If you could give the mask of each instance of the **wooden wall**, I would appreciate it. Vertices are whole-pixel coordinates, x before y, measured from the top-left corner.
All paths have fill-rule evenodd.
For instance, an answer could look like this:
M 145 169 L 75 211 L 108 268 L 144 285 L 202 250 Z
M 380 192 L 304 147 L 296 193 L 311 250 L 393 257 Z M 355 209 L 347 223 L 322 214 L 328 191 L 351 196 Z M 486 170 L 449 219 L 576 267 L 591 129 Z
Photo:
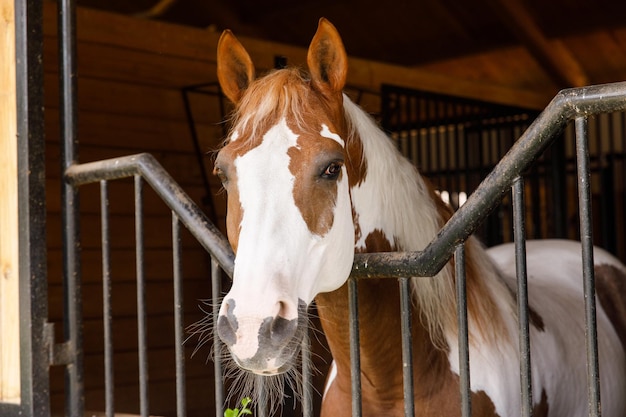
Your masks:
M 206 58 L 202 33 L 177 33 L 179 28 L 144 22 L 88 10 L 78 10 L 78 98 L 79 162 L 85 162 L 143 152 L 151 152 L 200 206 L 204 191 L 188 128 L 180 89 L 186 85 L 215 80 L 214 63 Z M 171 240 L 171 213 L 148 186 L 144 189 L 146 294 L 148 322 L 150 412 L 155 415 L 175 415 L 173 296 Z M 133 184 L 131 180 L 110 182 L 111 250 L 114 361 L 116 412 L 139 413 L 136 300 Z M 104 410 L 103 336 L 99 188 L 97 184 L 80 188 L 86 406 L 87 410 Z M 50 320 L 57 323 L 57 331 L 62 332 L 62 275 L 59 124 L 56 12 L 52 4 L 45 3 L 45 79 L 48 229 L 48 260 Z M 211 297 L 209 257 L 185 230 L 183 237 L 184 309 L 186 326 L 202 319 L 201 300 Z M 204 415 L 214 408 L 212 362 L 208 361 L 209 347 L 202 348 L 192 359 L 191 354 L 198 342 L 193 338 L 186 345 L 188 415 Z M 211 151 L 221 139 L 220 113 L 213 97 L 193 96 L 192 103 L 204 150 Z M 51 393 L 53 411 L 63 415 L 63 368 L 52 368 Z M 225 205 L 218 204 L 222 217 Z M 210 166 L 211 155 L 207 154 L 205 159 Z

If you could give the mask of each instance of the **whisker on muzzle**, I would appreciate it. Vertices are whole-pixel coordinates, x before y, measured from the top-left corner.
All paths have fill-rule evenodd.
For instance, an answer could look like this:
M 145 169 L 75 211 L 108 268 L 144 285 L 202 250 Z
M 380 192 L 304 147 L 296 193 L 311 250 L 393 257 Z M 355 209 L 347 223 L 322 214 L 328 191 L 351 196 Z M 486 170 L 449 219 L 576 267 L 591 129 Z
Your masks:
M 205 347 L 210 349 L 206 360 L 215 359 L 216 354 L 223 363 L 223 379 L 226 395 L 224 407 L 235 406 L 240 402 L 241 398 L 250 397 L 256 406 L 265 407 L 272 416 L 284 406 L 287 400 L 292 400 L 294 406 L 303 399 L 304 389 L 320 393 L 310 382 L 310 386 L 304 387 L 302 375 L 302 353 L 318 356 L 310 350 L 310 345 L 300 344 L 300 353 L 294 356 L 290 369 L 283 373 L 276 375 L 258 375 L 239 367 L 236 362 L 231 356 L 227 346 L 223 343 L 219 343 L 215 329 L 216 317 L 213 316 L 212 301 L 203 299 L 200 309 L 204 314 L 203 318 L 187 327 L 188 337 L 184 340 L 185 345 L 195 340 L 196 345 L 191 356 L 198 354 Z M 311 315 L 307 312 L 302 323 L 302 330 L 297 333 L 307 332 L 319 340 L 322 333 L 311 324 Z M 314 375 L 320 373 L 311 359 L 308 370 Z M 219 350 L 213 347 L 218 341 Z

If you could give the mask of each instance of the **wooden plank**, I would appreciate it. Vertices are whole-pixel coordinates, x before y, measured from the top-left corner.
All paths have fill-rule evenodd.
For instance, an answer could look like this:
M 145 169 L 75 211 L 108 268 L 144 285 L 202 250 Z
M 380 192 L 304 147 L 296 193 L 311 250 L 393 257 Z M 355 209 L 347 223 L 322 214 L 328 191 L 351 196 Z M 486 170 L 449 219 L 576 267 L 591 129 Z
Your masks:
M 214 409 L 214 383 L 213 378 L 206 377 L 186 379 L 187 403 L 187 416 L 200 416 L 209 415 Z M 158 381 L 150 384 L 149 388 L 150 404 L 150 413 L 154 416 L 171 416 L 176 415 L 175 387 L 173 379 L 169 381 Z M 116 412 L 132 414 L 139 414 L 139 388 L 137 384 L 127 386 L 115 386 L 115 397 Z M 85 400 L 86 408 L 92 410 L 104 410 L 104 389 L 88 390 L 85 394 Z M 51 407 L 55 415 L 63 416 L 63 393 L 52 393 L 51 398 Z
M 85 111 L 159 119 L 170 121 L 186 122 L 187 118 L 184 107 L 181 90 L 175 89 L 169 89 L 137 84 L 132 84 L 104 79 L 86 78 L 78 77 L 78 108 L 79 112 Z M 46 108 L 58 108 L 58 76 L 56 72 L 44 74 L 44 85 L 46 90 L 45 101 Z M 217 98 L 209 96 L 196 94 L 189 97 L 191 105 L 194 109 L 217 109 Z M 219 118 L 212 117 L 211 111 L 199 111 L 195 113 L 197 121 L 201 123 L 220 123 Z
M 17 125 L 14 4 L 13 0 L 0 0 L 0 206 L 0 402 L 20 403 L 21 399 L 20 376 L 19 287 L 18 219 L 17 184 Z
M 173 286 L 173 281 L 150 281 L 146 282 L 146 313 L 149 317 L 157 315 L 174 315 Z M 186 316 L 197 317 L 201 312 L 201 307 L 207 308 L 202 299 L 207 299 L 211 297 L 211 278 L 208 276 L 199 278 L 183 277 L 183 309 Z M 113 318 L 135 316 L 137 312 L 136 303 L 136 282 L 115 282 L 111 288 L 111 298 Z M 99 319 L 103 316 L 102 305 L 102 282 L 90 282 L 83 285 L 82 289 L 83 295 L 83 317 L 87 320 L 94 320 Z M 63 291 L 62 284 L 49 285 L 49 303 L 55 305 L 62 303 Z M 59 311 L 54 311 L 48 317 L 53 321 L 59 321 L 63 318 Z
M 497 12 L 501 14 L 503 20 L 513 31 L 534 57 L 561 88 L 581 87 L 589 84 L 589 78 L 582 66 L 561 40 L 548 40 L 523 3 L 518 0 L 492 0 L 487 3 L 492 5 Z
M 78 24 L 78 36 L 80 40 L 96 42 L 128 48 L 154 52 L 160 54 L 191 58 L 209 62 L 215 62 L 217 41 L 220 34 L 206 30 L 144 20 L 93 10 L 79 8 L 77 16 Z M 516 105 L 532 108 L 543 109 L 553 96 L 544 92 L 473 82 L 427 71 L 360 59 L 350 58 L 348 80 L 350 84 L 371 89 L 379 89 L 382 83 L 390 83 L 421 90 L 491 101 L 497 103 Z M 300 65 L 306 62 L 306 49 L 289 45 L 239 37 L 255 62 L 259 72 L 273 67 L 274 55 L 282 55 L 287 57 L 290 63 Z M 56 17 L 53 8 L 47 7 L 44 14 L 44 30 L 47 35 L 54 35 L 56 26 Z
M 111 215 L 125 215 L 134 213 L 134 185 L 131 180 L 122 179 L 109 182 L 109 211 Z M 81 213 L 90 214 L 100 214 L 100 189 L 99 184 L 87 184 L 79 188 Z M 170 210 L 152 188 L 148 186 L 144 188 L 144 216 L 164 216 L 170 214 Z M 61 181 L 57 178 L 53 178 L 48 181 L 48 211 L 52 214 L 60 213 L 60 198 L 59 193 Z M 193 185 L 183 184 L 181 186 L 191 199 L 195 201 L 202 210 L 201 200 L 206 194 L 204 187 L 197 184 Z M 220 188 L 212 187 L 215 202 L 222 201 L 224 196 Z M 224 215 L 226 210 L 218 210 L 218 215 Z
M 133 49 L 117 45 L 105 44 L 100 42 L 78 41 L 77 46 L 77 63 L 80 77 L 107 79 L 128 83 L 150 85 L 162 88 L 178 89 L 188 86 L 213 82 L 217 83 L 216 72 L 216 63 L 208 61 L 179 56 L 166 55 L 149 51 Z M 49 36 L 44 39 L 44 68 L 46 72 L 56 72 L 58 68 L 57 40 L 56 36 Z M 210 91 L 217 91 L 217 87 Z
M 156 249 L 171 250 L 172 244 L 171 225 L 171 218 L 169 214 L 165 216 L 144 216 L 144 248 L 149 250 Z M 135 220 L 133 216 L 123 216 L 117 215 L 109 219 L 110 224 L 109 237 L 109 247 L 113 249 L 134 251 L 135 245 L 134 234 Z M 100 216 L 95 214 L 81 214 L 81 249 L 97 250 L 101 248 L 101 237 Z M 48 249 L 60 249 L 62 245 L 57 242 L 56 237 L 61 236 L 62 224 L 60 216 L 49 216 L 47 224 L 48 235 L 52 239 Z M 184 254 L 187 250 L 200 250 L 201 246 L 189 231 L 183 228 L 181 246 Z
M 93 112 L 84 109 L 78 116 L 78 129 L 81 148 L 85 146 L 104 146 L 116 149 L 121 154 L 167 150 L 176 153 L 193 153 L 194 149 L 189 125 L 186 121 L 158 119 L 124 114 Z M 218 124 L 219 116 L 215 116 L 215 123 L 196 123 L 195 126 L 201 150 L 209 157 L 213 151 L 220 147 L 224 137 L 222 126 Z M 59 120 L 59 112 L 57 108 L 48 107 L 45 112 L 46 130 L 46 140 L 51 146 L 58 147 L 60 127 Z M 193 112 L 203 112 L 208 110 L 199 108 Z
M 161 152 L 150 152 L 155 158 L 181 186 L 198 186 L 203 184 L 200 167 L 194 154 L 169 152 L 165 148 Z M 79 151 L 79 157 L 81 162 L 89 162 L 131 155 L 129 152 L 121 152 L 114 148 L 110 148 L 102 146 L 83 146 Z M 58 149 L 51 149 L 47 152 L 46 159 L 47 164 L 46 173 L 48 178 L 56 179 L 60 177 L 60 150 Z M 216 188 L 219 189 L 219 183 L 216 177 L 212 175 L 212 157 L 205 157 L 204 160 L 207 173 L 207 177 Z M 125 181 L 125 179 L 115 180 L 117 181 Z
M 162 381 L 169 382 L 175 379 L 175 353 L 173 349 L 156 349 L 149 352 L 148 363 L 148 373 L 151 383 Z M 138 352 L 130 351 L 128 352 L 116 352 L 113 361 L 115 382 L 115 386 L 130 386 L 138 384 Z M 85 376 L 85 387 L 89 390 L 100 390 L 104 388 L 104 354 L 94 354 L 85 356 L 84 360 Z M 212 378 L 213 374 L 212 362 L 206 358 L 199 355 L 191 356 L 193 352 L 193 346 L 186 346 L 185 351 L 186 379 L 205 378 Z M 51 381 L 52 393 L 62 392 L 64 388 L 63 375 L 55 375 Z
M 559 89 L 527 51 L 521 47 L 511 47 L 482 53 L 453 58 L 424 65 L 423 68 L 453 77 L 463 77 L 470 81 L 493 84 L 506 85 L 521 89 L 540 90 L 546 91 L 553 95 L 557 94 Z
M 586 70 L 590 77 L 594 83 L 606 83 L 626 80 L 626 44 L 621 44 L 615 34 L 610 31 L 605 30 L 596 32 L 564 38 L 563 41 L 568 48 L 579 57 L 580 61 L 585 63 Z M 589 45 L 595 46 L 589 49 Z
M 173 314 L 164 314 L 162 315 L 155 315 L 148 317 L 146 322 L 147 328 L 147 345 L 149 350 L 169 348 L 173 348 L 174 344 L 174 335 Z M 135 317 L 119 317 L 113 321 L 112 330 L 112 337 L 114 341 L 115 350 L 124 351 L 136 351 L 138 346 L 137 333 L 137 321 Z M 96 353 L 103 353 L 103 324 L 102 319 L 84 320 L 84 346 L 85 352 Z M 189 316 L 189 324 L 199 320 L 200 316 Z
M 131 49 L 154 52 L 166 56 L 182 57 L 210 62 L 215 62 L 217 42 L 221 34 L 214 31 L 195 28 L 152 20 L 140 19 L 104 11 L 79 7 L 77 11 L 77 38 L 81 41 L 99 43 Z M 57 22 L 56 3 L 47 1 L 44 5 L 44 36 L 57 36 Z
M 144 258 L 145 273 L 148 280 L 172 280 L 172 255 L 171 250 L 153 249 L 145 251 Z M 112 249 L 111 254 L 111 273 L 113 282 L 134 281 L 136 277 L 135 262 L 135 251 Z M 204 249 L 189 249 L 184 252 L 183 265 L 185 277 L 198 279 L 210 276 L 210 261 L 209 256 Z M 101 282 L 101 252 L 97 250 L 85 249 L 81 251 L 82 282 Z M 62 261 L 61 250 L 52 248 L 48 253 L 48 282 L 52 284 L 61 284 Z

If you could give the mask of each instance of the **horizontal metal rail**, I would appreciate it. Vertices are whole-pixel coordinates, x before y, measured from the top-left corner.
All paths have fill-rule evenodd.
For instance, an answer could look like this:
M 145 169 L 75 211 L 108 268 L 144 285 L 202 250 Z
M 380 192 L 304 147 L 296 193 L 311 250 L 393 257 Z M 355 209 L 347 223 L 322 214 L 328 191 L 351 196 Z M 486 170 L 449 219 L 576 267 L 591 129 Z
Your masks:
M 66 179 L 71 185 L 76 186 L 107 180 L 119 179 L 139 175 L 150 185 L 166 204 L 178 217 L 181 222 L 213 257 L 227 274 L 232 278 L 234 263 L 234 254 L 227 240 L 196 204 L 157 161 L 152 155 L 143 153 L 124 157 L 115 158 L 94 162 L 73 165 L 66 170 L 65 175 Z
M 433 276 L 440 271 L 453 254 L 457 246 L 468 238 L 476 229 L 480 223 L 499 202 L 504 194 L 509 191 L 513 183 L 554 140 L 568 122 L 578 117 L 626 110 L 626 82 L 563 90 L 556 96 L 479 186 L 469 197 L 465 204 L 454 214 L 437 235 L 423 251 L 364 254 L 356 254 L 351 276 L 358 278 L 378 278 L 408 276 Z
M 407 276 L 434 276 L 452 256 L 457 246 L 468 238 L 479 225 L 482 219 L 497 205 L 504 194 L 509 191 L 513 183 L 554 140 L 567 123 L 577 117 L 626 110 L 626 82 L 563 90 L 557 95 L 471 195 L 466 202 L 451 218 L 423 251 L 356 254 L 351 276 L 358 278 L 377 278 Z M 66 170 L 67 180 L 75 186 L 104 180 L 124 178 L 139 174 L 146 180 L 198 240 L 215 258 L 228 275 L 232 277 L 234 254 L 225 238 L 181 188 L 150 154 L 138 154 L 131 156 L 75 165 Z

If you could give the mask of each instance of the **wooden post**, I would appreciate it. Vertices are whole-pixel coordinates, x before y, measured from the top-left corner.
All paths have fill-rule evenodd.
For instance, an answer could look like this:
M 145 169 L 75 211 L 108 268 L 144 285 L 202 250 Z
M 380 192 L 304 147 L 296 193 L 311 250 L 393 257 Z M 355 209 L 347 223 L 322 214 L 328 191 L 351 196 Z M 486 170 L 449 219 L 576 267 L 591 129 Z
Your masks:
M 16 85 L 14 0 L 0 0 L 0 205 L 0 402 L 20 403 L 20 363 L 19 308 L 18 250 L 17 153 Z

